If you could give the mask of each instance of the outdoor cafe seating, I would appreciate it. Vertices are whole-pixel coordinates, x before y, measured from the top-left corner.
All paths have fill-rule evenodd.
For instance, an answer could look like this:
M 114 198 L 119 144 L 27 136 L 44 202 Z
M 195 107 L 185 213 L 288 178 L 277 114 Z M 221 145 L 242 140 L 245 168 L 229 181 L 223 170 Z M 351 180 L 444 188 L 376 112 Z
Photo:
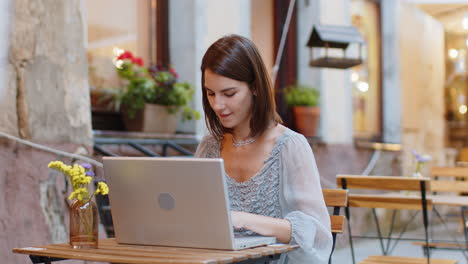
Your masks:
M 429 178 L 400 177 L 390 176 L 370 176 L 348 175 L 337 175 L 337 185 L 343 189 L 360 190 L 368 190 L 369 192 L 365 194 L 349 193 L 348 205 L 345 209 L 346 217 L 348 221 L 348 233 L 353 263 L 356 263 L 353 241 L 354 238 L 374 239 L 378 240 L 381 248 L 382 256 L 370 256 L 359 263 L 366 264 L 389 263 L 419 263 L 448 264 L 457 263 L 457 260 L 445 259 L 437 259 L 431 258 L 429 228 L 429 212 L 433 206 L 433 201 L 425 194 L 431 187 Z M 424 253 L 425 257 L 413 257 L 389 256 L 395 246 L 401 239 L 407 227 L 413 220 L 418 221 L 424 228 L 424 238 L 411 238 L 411 240 L 420 241 L 424 249 Z M 351 216 L 351 208 L 367 208 L 371 209 L 377 233 L 377 236 L 359 236 L 352 233 L 350 220 Z M 393 236 L 393 229 L 396 210 L 410 210 L 414 211 L 409 220 L 403 227 L 400 233 L 397 237 Z M 387 235 L 383 234 L 376 211 L 377 208 L 389 209 L 393 209 L 392 222 L 391 227 Z M 418 213 L 421 213 L 420 221 L 416 217 Z M 410 192 L 416 192 L 416 195 L 411 194 Z M 382 191 L 390 191 L 390 193 L 385 193 Z
M 429 246 L 434 249 L 457 250 L 466 250 L 468 247 L 468 231 L 466 223 L 466 212 L 468 208 L 468 196 L 464 195 L 468 192 L 468 167 L 431 167 L 431 177 L 430 188 L 432 194 L 427 196 L 433 201 L 433 211 L 438 220 L 445 226 L 447 225 L 447 217 L 451 215 L 459 218 L 460 226 L 460 230 L 462 230 L 464 235 L 464 241 L 458 241 L 454 235 L 451 236 L 451 241 L 441 242 L 432 241 Z M 447 209 L 451 212 L 455 211 L 455 214 L 445 215 L 441 212 L 442 208 Z M 421 242 L 413 242 L 412 244 L 421 245 Z

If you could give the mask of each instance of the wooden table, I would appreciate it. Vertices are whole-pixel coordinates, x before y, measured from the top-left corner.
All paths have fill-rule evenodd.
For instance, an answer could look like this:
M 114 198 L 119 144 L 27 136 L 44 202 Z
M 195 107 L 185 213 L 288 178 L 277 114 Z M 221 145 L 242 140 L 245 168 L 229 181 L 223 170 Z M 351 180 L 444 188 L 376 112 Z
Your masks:
M 298 246 L 284 245 L 272 245 L 260 247 L 237 251 L 184 248 L 156 246 L 145 246 L 118 244 L 113 238 L 100 240 L 98 249 L 73 249 L 67 244 L 54 244 L 43 246 L 12 249 L 14 253 L 25 254 L 29 255 L 33 263 L 49 263 L 60 260 L 72 259 L 105 262 L 120 263 L 144 264 L 155 263 L 173 263 L 182 264 L 191 263 L 195 264 L 202 263 L 267 263 L 272 260 L 278 259 L 282 253 L 288 252 L 298 248 Z

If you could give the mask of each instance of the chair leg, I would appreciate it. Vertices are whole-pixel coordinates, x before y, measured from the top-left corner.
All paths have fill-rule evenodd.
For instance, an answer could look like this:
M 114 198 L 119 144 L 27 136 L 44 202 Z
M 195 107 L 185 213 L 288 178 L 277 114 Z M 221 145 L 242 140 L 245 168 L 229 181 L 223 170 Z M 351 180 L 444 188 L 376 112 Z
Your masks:
M 354 250 L 352 237 L 350 221 L 350 212 L 349 207 L 345 207 L 345 214 L 347 221 L 347 225 L 349 240 L 353 264 L 357 263 L 356 262 L 355 259 L 355 255 Z
M 427 264 L 430 264 L 430 253 L 429 242 L 428 223 L 428 215 L 427 208 L 426 191 L 426 187 L 425 182 L 421 182 L 421 196 L 422 206 L 423 220 L 425 235 L 425 241 L 426 243 L 424 248 L 425 248 L 427 255 Z
M 333 240 L 332 249 L 330 254 L 329 261 L 328 263 L 331 264 L 332 262 L 332 256 L 335 248 L 336 240 L 336 233 L 333 233 L 332 236 Z
M 468 247 L 468 235 L 467 224 L 466 220 L 465 211 L 466 211 L 468 207 L 464 207 L 464 205 L 461 209 L 461 213 L 463 224 L 463 228 L 465 239 L 465 246 Z
M 375 208 L 372 208 L 372 212 L 373 216 L 377 231 L 380 244 L 382 253 L 383 255 L 387 255 L 387 251 L 385 249 L 383 241 L 382 234 L 380 226 L 376 212 Z

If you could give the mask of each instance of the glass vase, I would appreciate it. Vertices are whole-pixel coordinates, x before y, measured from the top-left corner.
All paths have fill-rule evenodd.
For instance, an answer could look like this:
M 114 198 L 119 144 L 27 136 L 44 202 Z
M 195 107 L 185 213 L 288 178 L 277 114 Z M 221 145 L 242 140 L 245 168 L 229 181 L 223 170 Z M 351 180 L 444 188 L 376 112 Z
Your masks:
M 76 249 L 85 248 L 97 248 L 98 242 L 98 213 L 96 204 L 92 201 L 85 202 L 77 200 L 75 200 L 72 204 L 70 208 L 70 243 L 71 247 Z

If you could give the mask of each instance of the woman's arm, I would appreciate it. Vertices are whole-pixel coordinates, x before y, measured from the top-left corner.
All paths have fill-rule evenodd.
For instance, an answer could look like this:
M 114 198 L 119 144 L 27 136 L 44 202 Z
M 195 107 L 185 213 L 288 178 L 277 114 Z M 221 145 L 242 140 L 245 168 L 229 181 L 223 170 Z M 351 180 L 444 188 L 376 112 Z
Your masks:
M 232 223 L 235 228 L 242 228 L 250 230 L 261 235 L 267 236 L 271 236 L 276 237 L 279 242 L 288 244 L 291 239 L 291 224 L 288 220 L 275 218 L 267 216 L 259 215 L 245 212 L 235 211 L 231 211 L 231 217 Z
M 288 253 L 289 263 L 309 263 L 324 264 L 328 262 L 332 246 L 332 239 L 330 219 L 324 200 L 320 182 L 320 177 L 312 150 L 304 136 L 295 133 L 285 144 L 281 154 L 282 168 L 281 173 L 282 177 L 280 197 L 280 202 L 283 214 L 283 218 L 289 220 L 291 224 L 291 240 L 290 244 L 296 244 L 300 247 L 298 250 Z

